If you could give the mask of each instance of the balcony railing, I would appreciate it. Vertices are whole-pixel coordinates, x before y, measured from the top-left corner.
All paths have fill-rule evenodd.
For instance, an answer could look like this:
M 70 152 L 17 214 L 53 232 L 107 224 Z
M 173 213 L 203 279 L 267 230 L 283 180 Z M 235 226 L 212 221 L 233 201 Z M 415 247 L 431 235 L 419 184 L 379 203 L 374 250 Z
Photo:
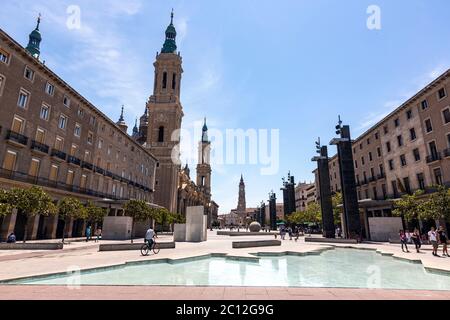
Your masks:
M 81 167 L 85 169 L 87 169 L 92 171 L 93 169 L 93 165 L 91 163 L 83 161 Z
M 448 148 L 444 150 L 443 153 L 445 158 L 450 157 L 450 148 Z
M 81 166 L 81 160 L 73 156 L 69 156 L 67 160 L 69 162 L 67 163 L 73 164 L 79 166 Z
M 430 155 L 426 157 L 426 162 L 429 163 L 430 163 L 438 161 L 442 159 L 440 152 L 437 152 L 437 153 Z
M 31 149 L 47 154 L 48 154 L 49 150 L 49 146 L 46 145 L 38 142 L 34 140 L 32 140 L 31 147 Z
M 385 177 L 386 177 L 384 173 L 377 175 L 377 178 L 378 180 L 385 179 Z
M 108 171 L 106 171 L 104 175 L 108 177 L 113 178 L 114 176 L 114 174 L 112 172 Z
M 51 154 L 52 157 L 55 157 L 65 161 L 67 156 L 66 153 L 65 153 L 61 151 L 56 149 L 52 149 Z
M 25 136 L 16 132 L 9 130 L 7 132 L 6 139 L 20 144 L 26 146 L 28 143 L 28 137 Z
M 105 175 L 105 170 L 99 167 L 95 166 L 94 167 L 94 172 L 97 173 L 102 174 L 100 175 Z

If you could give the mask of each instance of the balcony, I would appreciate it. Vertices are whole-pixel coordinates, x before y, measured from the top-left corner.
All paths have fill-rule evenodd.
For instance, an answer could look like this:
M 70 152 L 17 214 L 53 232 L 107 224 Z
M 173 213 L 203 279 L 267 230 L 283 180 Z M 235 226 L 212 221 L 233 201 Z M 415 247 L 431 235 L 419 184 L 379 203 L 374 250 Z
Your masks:
M 385 179 L 386 177 L 384 173 L 377 175 L 377 180 Z
M 84 169 L 90 170 L 92 171 L 94 167 L 92 164 L 87 162 L 83 161 L 81 167 Z
M 450 157 L 450 148 L 448 148 L 444 150 L 443 153 L 445 158 L 446 158 Z
M 442 156 L 441 156 L 440 152 L 438 152 L 436 153 L 426 157 L 426 162 L 428 163 L 432 163 L 437 161 L 442 160 Z
M 374 182 L 378 179 L 374 176 L 373 176 L 369 178 L 369 183 Z
M 95 166 L 94 167 L 94 172 L 97 173 L 102 174 L 100 175 L 105 175 L 105 170 L 99 167 Z
M 49 146 L 46 145 L 38 142 L 34 140 L 32 140 L 31 147 L 32 150 L 37 151 L 41 153 L 48 154 L 49 150 Z
M 28 143 L 28 137 L 25 136 L 16 132 L 9 130 L 7 131 L 6 140 L 7 140 L 12 143 L 19 146 L 26 146 Z
M 81 160 L 75 157 L 71 156 L 69 156 L 67 160 L 68 163 L 71 164 L 78 166 L 81 166 Z
M 112 172 L 108 171 L 106 171 L 105 174 L 105 176 L 112 178 L 114 177 L 114 174 Z
M 63 161 L 67 160 L 66 159 L 66 155 L 67 157 L 66 153 L 65 153 L 61 151 L 56 149 L 52 149 L 51 154 L 51 156 Z

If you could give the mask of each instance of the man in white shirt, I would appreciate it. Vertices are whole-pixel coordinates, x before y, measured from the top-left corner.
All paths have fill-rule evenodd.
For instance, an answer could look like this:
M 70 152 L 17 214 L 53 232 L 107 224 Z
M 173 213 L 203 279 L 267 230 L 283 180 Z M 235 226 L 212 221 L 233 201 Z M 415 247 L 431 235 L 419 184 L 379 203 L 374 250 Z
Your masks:
M 150 249 L 152 248 L 154 241 L 155 234 L 154 230 L 150 227 L 147 231 L 145 237 L 145 241 L 148 245 Z
M 432 226 L 431 231 L 428 232 L 428 237 L 433 247 L 433 255 L 437 257 L 439 257 L 439 255 L 437 253 L 439 245 L 437 239 L 437 234 L 434 227 L 433 228 Z

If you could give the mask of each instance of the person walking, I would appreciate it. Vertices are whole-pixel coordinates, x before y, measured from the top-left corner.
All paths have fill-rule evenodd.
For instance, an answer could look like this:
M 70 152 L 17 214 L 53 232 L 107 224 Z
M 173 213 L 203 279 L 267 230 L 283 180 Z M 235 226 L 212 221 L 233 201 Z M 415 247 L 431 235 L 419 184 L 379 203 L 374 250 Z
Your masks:
M 91 238 L 91 226 L 88 226 L 86 229 L 86 234 L 85 232 L 86 238 L 86 242 L 90 242 L 89 241 Z
M 102 232 L 101 228 L 97 228 L 95 234 L 96 238 L 95 242 L 99 242 L 100 240 L 101 234 L 102 236 Z
M 399 233 L 400 240 L 403 253 L 404 252 L 410 253 L 409 252 L 407 245 L 407 238 L 405 233 L 404 230 L 400 230 Z M 405 250 L 406 247 L 406 252 Z
M 445 256 L 449 257 L 448 253 L 447 248 L 448 237 L 442 225 L 441 227 L 440 225 L 438 233 L 439 243 L 441 243 L 443 246 L 443 256 Z
M 419 230 L 416 228 L 413 233 L 411 237 L 412 240 L 415 246 L 417 253 L 420 253 L 421 243 L 421 238 Z
M 433 256 L 438 257 L 440 257 L 437 253 L 439 245 L 438 242 L 437 236 L 438 236 L 436 231 L 434 227 L 433 226 L 429 232 L 428 231 L 428 236 L 429 240 L 431 243 L 433 247 Z

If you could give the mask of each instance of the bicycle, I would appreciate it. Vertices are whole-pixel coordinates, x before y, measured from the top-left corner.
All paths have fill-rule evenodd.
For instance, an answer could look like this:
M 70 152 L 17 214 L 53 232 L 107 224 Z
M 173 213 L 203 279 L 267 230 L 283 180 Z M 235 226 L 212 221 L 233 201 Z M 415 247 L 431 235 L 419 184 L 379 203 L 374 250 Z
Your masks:
M 151 250 L 152 250 L 154 254 L 158 254 L 160 252 L 160 248 L 159 244 L 155 243 L 157 242 L 153 240 L 153 243 L 151 248 L 149 247 L 147 241 L 141 248 L 141 252 L 142 256 L 148 256 Z

